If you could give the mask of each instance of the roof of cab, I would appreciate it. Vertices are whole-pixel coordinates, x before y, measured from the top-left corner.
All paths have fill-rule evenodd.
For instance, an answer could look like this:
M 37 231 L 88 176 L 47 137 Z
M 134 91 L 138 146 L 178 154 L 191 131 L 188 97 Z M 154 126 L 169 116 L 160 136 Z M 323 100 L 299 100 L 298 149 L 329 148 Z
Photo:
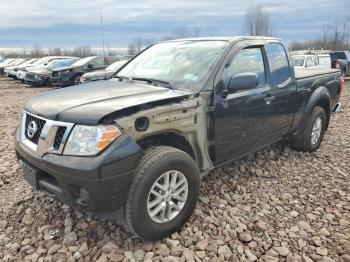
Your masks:
M 165 42 L 169 42 L 188 41 L 224 41 L 233 42 L 241 40 L 274 40 L 281 41 L 281 39 L 279 38 L 274 37 L 254 36 L 239 36 L 235 37 L 206 37 L 190 38 L 176 39 L 163 41 Z

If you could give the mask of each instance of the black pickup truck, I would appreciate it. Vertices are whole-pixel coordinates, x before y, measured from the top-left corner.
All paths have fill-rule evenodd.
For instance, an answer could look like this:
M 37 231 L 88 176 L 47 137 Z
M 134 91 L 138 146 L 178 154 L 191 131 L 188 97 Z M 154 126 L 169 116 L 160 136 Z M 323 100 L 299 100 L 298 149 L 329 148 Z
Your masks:
M 235 37 L 231 38 L 210 38 L 174 40 L 153 45 L 132 59 L 110 80 L 103 80 L 52 91 L 32 97 L 24 106 L 21 123 L 15 134 L 15 144 L 17 155 L 23 169 L 24 179 L 36 189 L 45 191 L 71 206 L 80 210 L 115 218 L 121 214 L 131 233 L 144 239 L 155 240 L 166 236 L 179 229 L 194 210 L 199 193 L 200 179 L 215 168 L 283 139 L 287 140 L 295 150 L 312 152 L 319 148 L 332 114 L 340 109 L 339 98 L 345 83 L 338 70 L 303 70 L 295 72 L 286 48 L 279 39 L 259 37 Z
M 331 60 L 331 67 L 334 68 L 340 69 L 341 72 L 344 77 L 350 76 L 350 52 L 348 51 L 336 51 L 331 53 L 330 52 Z

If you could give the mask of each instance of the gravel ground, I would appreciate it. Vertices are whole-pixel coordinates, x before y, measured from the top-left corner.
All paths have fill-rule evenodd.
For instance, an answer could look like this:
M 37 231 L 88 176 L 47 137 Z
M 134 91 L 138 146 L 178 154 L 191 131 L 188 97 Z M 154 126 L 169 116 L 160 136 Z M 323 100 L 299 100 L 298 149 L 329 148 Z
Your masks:
M 350 158 L 350 85 L 348 84 L 342 98 L 343 106 L 342 112 L 334 116 L 320 150 L 312 154 L 295 152 L 283 145 L 274 146 L 227 167 L 218 169 L 210 174 L 202 183 L 200 199 L 194 214 L 181 231 L 162 241 L 148 242 L 133 239 L 112 221 L 103 221 L 73 210 L 40 192 L 34 192 L 21 178 L 21 173 L 15 157 L 12 136 L 15 128 L 19 122 L 20 110 L 28 97 L 46 90 L 46 88 L 24 88 L 23 84 L 2 78 L 0 82 L 0 192 L 0 261 L 178 261 L 346 261 L 350 261 Z

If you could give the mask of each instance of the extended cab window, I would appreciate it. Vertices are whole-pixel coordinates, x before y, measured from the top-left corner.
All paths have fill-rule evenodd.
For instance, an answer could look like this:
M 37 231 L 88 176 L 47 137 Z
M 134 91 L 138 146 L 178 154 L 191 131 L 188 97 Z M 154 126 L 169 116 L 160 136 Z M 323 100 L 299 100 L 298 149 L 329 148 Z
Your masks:
M 291 73 L 286 53 L 282 45 L 277 43 L 272 43 L 265 46 L 267 56 L 269 64 L 270 70 L 270 77 L 271 85 L 273 86 L 277 86 L 282 85 L 291 79 Z
M 259 85 L 265 84 L 265 75 L 264 62 L 261 48 L 257 47 L 252 48 L 248 48 L 240 50 L 238 54 L 234 57 L 229 67 L 227 67 L 224 71 L 222 79 L 224 87 L 225 88 L 227 87 L 232 76 L 234 76 L 240 73 L 257 73 L 259 81 Z

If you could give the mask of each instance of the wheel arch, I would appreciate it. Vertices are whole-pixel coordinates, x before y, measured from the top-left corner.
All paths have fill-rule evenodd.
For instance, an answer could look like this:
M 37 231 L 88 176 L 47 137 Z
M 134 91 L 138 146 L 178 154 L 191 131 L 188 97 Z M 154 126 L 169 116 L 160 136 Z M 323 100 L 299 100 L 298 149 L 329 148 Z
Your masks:
M 143 138 L 136 142 L 144 149 L 144 150 L 150 147 L 155 145 L 159 145 L 168 146 L 176 148 L 185 152 L 189 155 L 198 163 L 198 158 L 193 147 L 187 139 L 183 136 L 174 132 L 167 132 L 165 133 L 153 134 Z
M 320 86 L 314 90 L 307 103 L 304 110 L 302 119 L 300 124 L 295 133 L 295 135 L 297 135 L 301 133 L 304 129 L 313 111 L 316 106 L 323 108 L 326 114 L 326 131 L 327 129 L 329 124 L 331 113 L 331 97 L 329 91 L 326 87 L 322 86 Z

